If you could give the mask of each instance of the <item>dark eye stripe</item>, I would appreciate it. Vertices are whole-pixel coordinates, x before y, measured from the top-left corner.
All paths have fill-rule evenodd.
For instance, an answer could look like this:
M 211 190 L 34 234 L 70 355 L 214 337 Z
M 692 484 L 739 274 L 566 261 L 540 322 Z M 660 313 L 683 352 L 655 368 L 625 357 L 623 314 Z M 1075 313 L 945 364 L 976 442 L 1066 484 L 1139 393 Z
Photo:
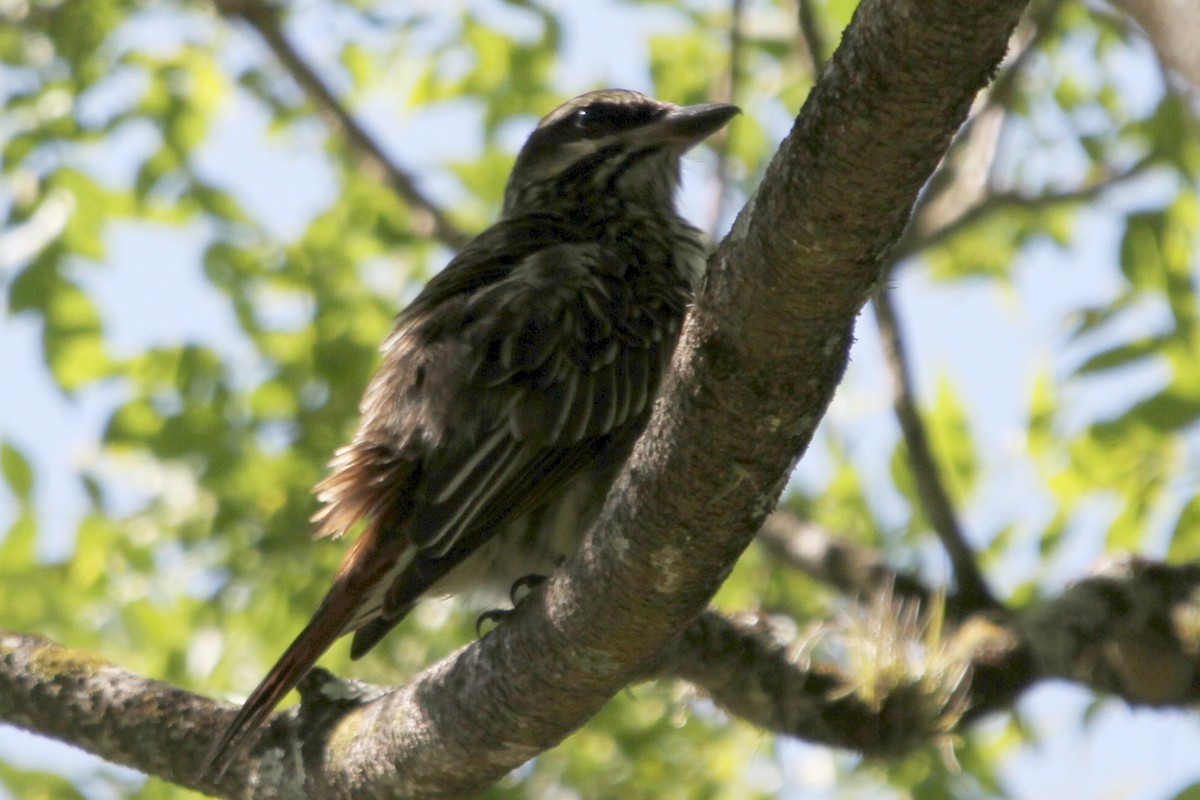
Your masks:
M 665 110 L 661 107 L 642 104 L 632 104 L 600 101 L 589 104 L 579 109 L 567 119 L 570 124 L 591 134 L 605 134 L 646 124 L 662 116 Z

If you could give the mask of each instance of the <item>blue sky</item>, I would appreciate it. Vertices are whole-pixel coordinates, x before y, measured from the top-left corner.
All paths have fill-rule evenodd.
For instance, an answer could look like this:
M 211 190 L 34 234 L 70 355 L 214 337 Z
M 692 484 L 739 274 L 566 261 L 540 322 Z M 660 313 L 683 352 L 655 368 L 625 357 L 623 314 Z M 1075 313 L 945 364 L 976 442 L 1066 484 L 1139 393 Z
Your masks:
M 1035 534 L 1047 514 L 1039 479 L 1022 451 L 1025 413 L 1038 371 L 1062 374 L 1072 354 L 1059 352 L 1070 310 L 1113 295 L 1118 213 L 1103 208 L 1081 215 L 1079 235 L 1071 249 L 1032 248 L 1013 267 L 1016 289 L 1010 293 L 986 282 L 937 283 L 915 266 L 904 267 L 895 282 L 921 397 L 932 401 L 940 380 L 949 380 L 969 408 L 988 488 L 963 511 L 968 529 L 981 539 L 1015 523 L 1029 544 L 991 574 L 1002 591 L 1036 573 L 1051 588 L 1082 576 L 1103 551 L 1103 542 L 1081 538 L 1052 564 L 1038 565 Z M 1015 747 L 1004 763 L 1003 778 L 1014 797 L 1159 798 L 1200 779 L 1200 724 L 1193 713 L 1133 711 L 1112 700 L 1093 710 L 1094 696 L 1073 687 L 1050 685 L 1034 691 L 1019 704 L 1024 723 L 1039 733 L 1037 745 Z M 105 266 L 80 270 L 81 282 L 101 302 L 110 343 L 118 354 L 135 352 L 152 343 L 203 341 L 253 368 L 253 357 L 223 303 L 203 278 L 199 257 L 207 236 L 201 225 L 169 229 L 124 223 L 111 229 Z M 0 375 L 18 376 L 0 396 L 0 434 L 32 458 L 37 471 L 37 501 L 43 525 L 42 553 L 59 558 L 69 549 L 84 497 L 74 475 L 96 458 L 101 427 L 120 397 L 120 386 L 102 385 L 69 400 L 57 391 L 42 368 L 38 329 L 32 319 L 0 317 Z M 335 184 L 321 154 L 322 131 L 317 125 L 281 136 L 268 134 L 266 118 L 244 98 L 231 103 L 197 159 L 201 171 L 232 192 L 280 238 L 294 237 L 330 201 Z M 649 89 L 644 38 L 654 31 L 671 29 L 672 14 L 617 4 L 561 2 L 569 42 L 558 83 L 564 95 L 603 84 Z M 900 523 L 907 511 L 889 485 L 889 460 L 897 435 L 873 322 L 868 311 L 861 320 L 851 368 L 830 413 L 845 447 L 869 479 L 874 501 Z M 403 115 L 393 97 L 368 96 L 356 113 L 398 159 L 412 169 L 435 197 L 450 202 L 455 188 L 433 165 L 477 150 L 478 111 L 466 106 L 435 114 Z M 8 729 L 0 729 L 0 758 L 78 776 L 90 775 L 97 761 L 67 748 Z M 804 797 L 834 796 L 823 778 L 838 754 L 796 743 L 781 743 L 788 787 Z M 302 50 L 320 69 L 332 71 L 344 28 L 329 36 L 318 4 L 303 4 L 290 29 Z M 154 132 L 130 130 L 118 145 L 84 156 L 85 166 L 112 181 L 126 180 L 135 154 L 154 146 Z M 711 154 L 699 153 L 688 165 L 682 206 L 695 220 L 706 225 L 713 191 Z M 1104 387 L 1074 389 L 1083 418 L 1142 390 L 1153 375 L 1132 374 Z M 156 14 L 126 33 L 131 44 L 164 47 L 194 32 L 176 16 Z M 797 483 L 817 490 L 829 479 L 830 457 L 820 442 L 797 470 Z M 1159 91 L 1154 65 L 1132 57 L 1121 73 L 1144 97 Z M 230 66 L 264 57 L 255 37 L 246 31 L 223 43 Z M 1151 199 L 1164 188 L 1150 179 L 1111 200 L 1121 209 Z M 921 566 L 932 576 L 945 576 L 946 560 L 930 547 Z M 14 515 L 11 498 L 0 493 L 0 531 Z M 1005 739 L 1007 722 L 1002 717 L 982 727 L 998 740 Z M 1035 147 L 1039 144 L 1006 131 L 1005 147 Z M 489 13 L 524 24 L 499 2 L 488 2 Z M 101 780 L 84 779 L 92 797 L 110 797 Z M 1151 308 L 1127 324 L 1151 328 L 1156 314 Z M 514 124 L 508 144 L 515 149 L 526 131 Z M 1049 151 L 1046 170 L 1070 168 Z M 137 88 L 115 85 L 113 97 Z M 1091 713 L 1086 731 L 1078 722 Z M 105 766 L 108 774 L 131 775 Z

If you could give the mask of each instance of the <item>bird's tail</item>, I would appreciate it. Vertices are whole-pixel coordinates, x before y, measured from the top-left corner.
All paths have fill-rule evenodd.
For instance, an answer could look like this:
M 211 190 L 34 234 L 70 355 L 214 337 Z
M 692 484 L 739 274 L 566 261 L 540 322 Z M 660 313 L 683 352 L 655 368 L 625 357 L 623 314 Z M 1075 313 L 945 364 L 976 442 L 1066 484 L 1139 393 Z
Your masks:
M 336 580 L 310 621 L 250 695 L 227 728 L 205 757 L 201 774 L 215 779 L 220 777 L 287 693 L 296 686 L 337 638 L 361 624 L 364 603 L 390 571 L 398 556 L 391 537 L 380 537 L 381 530 L 373 526 L 362 534 L 345 558 Z

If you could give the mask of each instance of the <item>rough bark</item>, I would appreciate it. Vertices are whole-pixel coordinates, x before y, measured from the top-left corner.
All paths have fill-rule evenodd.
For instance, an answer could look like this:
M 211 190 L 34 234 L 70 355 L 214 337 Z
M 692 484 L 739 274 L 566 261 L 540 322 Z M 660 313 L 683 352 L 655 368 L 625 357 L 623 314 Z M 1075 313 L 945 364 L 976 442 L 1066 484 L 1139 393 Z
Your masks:
M 866 0 L 751 200 L 714 256 L 707 283 L 686 325 L 667 385 L 650 427 L 610 496 L 602 517 L 576 555 L 498 629 L 395 690 L 364 704 L 314 702 L 344 685 L 315 676 L 307 683 L 307 710 L 278 716 L 261 740 L 216 783 L 186 776 L 231 708 L 193 697 L 180 709 L 177 691 L 157 684 L 119 683 L 114 696 L 148 709 L 137 747 L 121 748 L 114 734 L 126 723 L 95 711 L 103 699 L 92 694 L 78 719 L 103 725 L 89 746 L 106 757 L 227 797 L 452 797 L 477 792 L 578 728 L 623 686 L 655 669 L 665 649 L 696 619 L 773 507 L 832 396 L 846 365 L 856 317 L 880 278 L 889 248 L 899 238 L 919 191 L 1003 54 L 1025 0 Z M 97 679 L 114 681 L 112 667 L 73 665 L 60 650 L 35 649 L 33 682 L 19 678 L 13 693 L 30 692 L 43 705 Z M 2 718 L 86 744 L 71 726 L 47 723 L 26 704 L 5 698 Z M 5 665 L 21 665 L 26 642 L 18 638 L 6 645 Z M 152 742 L 160 745 L 155 758 L 139 756 Z M 44 668 L 59 658 L 66 672 Z
M 1170 566 L 1130 560 L 1115 563 L 1045 603 L 1004 620 L 987 614 L 967 621 L 956 636 L 973 666 L 960 724 L 968 724 L 987 712 L 1010 707 L 1023 692 L 1043 680 L 1066 679 L 1139 705 L 1186 707 L 1200 700 L 1200 565 Z M 71 742 L 101 756 L 187 786 L 214 790 L 189 771 L 203 752 L 217 717 L 231 713 L 230 708 L 164 683 L 140 677 L 83 653 L 32 635 L 0 634 L 0 720 Z M 899 691 L 874 707 L 846 690 L 836 670 L 811 665 L 775 637 L 762 618 L 732 619 L 708 609 L 667 645 L 649 675 L 689 680 L 729 712 L 767 730 L 878 756 L 895 755 L 928 740 L 916 695 Z M 345 781 L 337 791 L 315 779 L 305 789 L 300 771 L 281 768 L 297 759 L 302 734 L 307 755 L 319 756 L 327 733 L 337 728 L 330 759 L 342 763 L 351 758 L 395 758 L 386 740 L 371 735 L 346 745 L 349 732 L 368 721 L 409 732 L 406 747 L 420 749 L 420 731 L 409 717 L 388 718 L 437 703 L 406 688 L 395 692 L 336 679 L 318 670 L 304 683 L 304 705 L 277 716 L 255 755 L 257 785 L 249 787 L 231 779 L 219 789 L 225 797 L 362 797 L 448 794 L 437 787 L 417 786 L 410 776 L 398 771 L 370 788 Z M 529 751 L 497 748 L 494 743 L 463 742 L 457 771 L 482 756 L 504 763 Z

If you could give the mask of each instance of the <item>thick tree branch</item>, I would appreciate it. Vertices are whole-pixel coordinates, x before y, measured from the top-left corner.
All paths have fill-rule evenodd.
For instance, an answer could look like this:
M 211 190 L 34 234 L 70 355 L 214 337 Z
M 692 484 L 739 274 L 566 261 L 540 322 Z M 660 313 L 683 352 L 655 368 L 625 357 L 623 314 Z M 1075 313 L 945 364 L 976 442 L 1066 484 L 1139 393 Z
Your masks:
M 1137 705 L 1184 706 L 1200 701 L 1200 567 L 1124 561 L 1072 586 L 1060 597 L 1003 620 L 987 614 L 972 619 L 957 630 L 949 646 L 960 649 L 972 668 L 963 719 L 970 722 L 991 711 L 1011 707 L 1021 694 L 1039 682 L 1054 679 L 1069 680 Z M 669 652 L 659 674 L 683 678 L 701 687 L 730 712 L 768 730 L 878 755 L 894 754 L 928 741 L 928 730 L 912 731 L 917 696 L 898 691 L 874 708 L 845 690 L 835 669 L 810 667 L 798 662 L 792 651 L 774 640 L 762 625 L 733 621 L 709 610 L 696 621 Z
M 1071 587 L 1062 596 L 1003 620 L 979 616 L 958 629 L 948 646 L 958 649 L 971 668 L 962 721 L 969 723 L 987 712 L 1011 707 L 1021 694 L 1042 680 L 1066 679 L 1139 705 L 1184 706 L 1200 701 L 1200 565 L 1170 566 L 1130 560 L 1116 563 Z M 922 687 L 901 687 L 876 703 L 865 702 L 832 665 L 812 665 L 805 651 L 780 643 L 760 619 L 734 620 L 708 609 L 691 623 L 636 680 L 651 676 L 680 678 L 691 682 L 729 712 L 767 730 L 874 755 L 895 755 L 928 742 L 928 720 L 922 717 Z M 0 633 L 0 720 L 70 742 L 106 758 L 187 786 L 208 790 L 215 788 L 193 778 L 188 768 L 202 755 L 215 719 L 233 713 L 227 705 L 119 669 L 89 654 L 75 651 L 34 636 Z M 303 706 L 275 715 L 260 751 L 265 761 L 276 766 L 294 761 L 302 745 L 311 757 L 329 746 L 334 758 L 378 756 L 385 751 L 376 739 L 351 740 L 349 731 L 369 721 L 386 726 L 386 713 L 415 698 L 406 688 L 393 693 L 336 679 L 318 670 L 305 682 Z M 334 796 L 316 780 L 305 788 L 300 772 L 262 773 L 257 797 Z M 392 774 L 386 790 L 404 796 L 414 788 L 410 775 Z M 221 789 L 224 796 L 244 796 L 231 781 Z
M 341 719 L 324 749 L 316 732 L 310 764 L 306 788 L 310 796 L 372 794 L 403 780 L 407 796 L 454 795 L 476 791 L 564 737 L 657 658 L 666 644 L 703 608 L 776 501 L 795 460 L 809 440 L 845 367 L 855 317 L 878 280 L 888 246 L 899 236 L 916 196 L 1002 54 L 1023 2 L 968 4 L 947 0 L 878 0 L 864 3 L 752 201 L 715 257 L 707 285 L 685 327 L 670 379 L 648 430 L 610 497 L 600 521 L 574 557 L 497 630 L 383 699 Z M 284 761 L 248 758 L 227 772 L 228 788 L 303 771 L 297 752 L 283 749 Z
M 799 454 L 805 449 L 845 368 L 856 316 L 880 279 L 888 249 L 900 235 L 917 195 L 1001 57 L 1024 1 L 1004 0 L 984 4 L 947 0 L 865 0 L 769 169 L 763 183 L 714 257 L 706 286 L 686 324 L 670 376 L 650 426 L 611 493 L 600 520 L 575 555 L 495 631 L 374 702 L 326 717 L 314 711 L 283 716 L 210 790 L 226 796 L 282 797 L 463 796 L 479 790 L 565 737 L 592 716 L 616 691 L 653 668 L 668 645 L 699 615 L 775 503 Z M 198 729 L 217 730 L 233 710 L 211 706 L 188 718 Z M 173 754 L 180 764 L 197 763 L 208 738 L 196 736 Z
M 212 713 L 195 715 L 194 710 L 214 706 L 212 701 L 159 681 L 146 679 L 112 665 L 93 654 L 63 647 L 40 637 L 0 631 L 0 721 L 68 742 L 115 763 L 127 765 L 182 785 L 188 785 L 196 762 L 178 755 L 188 752 L 212 730 Z
M 359 160 L 362 168 L 385 183 L 411 207 L 414 231 L 419 235 L 434 238 L 454 251 L 459 249 L 471 238 L 450 220 L 441 209 L 420 190 L 413 178 L 390 159 L 379 144 L 350 114 L 346 108 L 292 45 L 283 32 L 280 19 L 281 9 L 261 0 L 214 0 L 215 5 L 223 15 L 244 20 L 258 33 L 280 63 L 302 89 L 319 115 L 334 132 L 342 136 L 350 150 Z

